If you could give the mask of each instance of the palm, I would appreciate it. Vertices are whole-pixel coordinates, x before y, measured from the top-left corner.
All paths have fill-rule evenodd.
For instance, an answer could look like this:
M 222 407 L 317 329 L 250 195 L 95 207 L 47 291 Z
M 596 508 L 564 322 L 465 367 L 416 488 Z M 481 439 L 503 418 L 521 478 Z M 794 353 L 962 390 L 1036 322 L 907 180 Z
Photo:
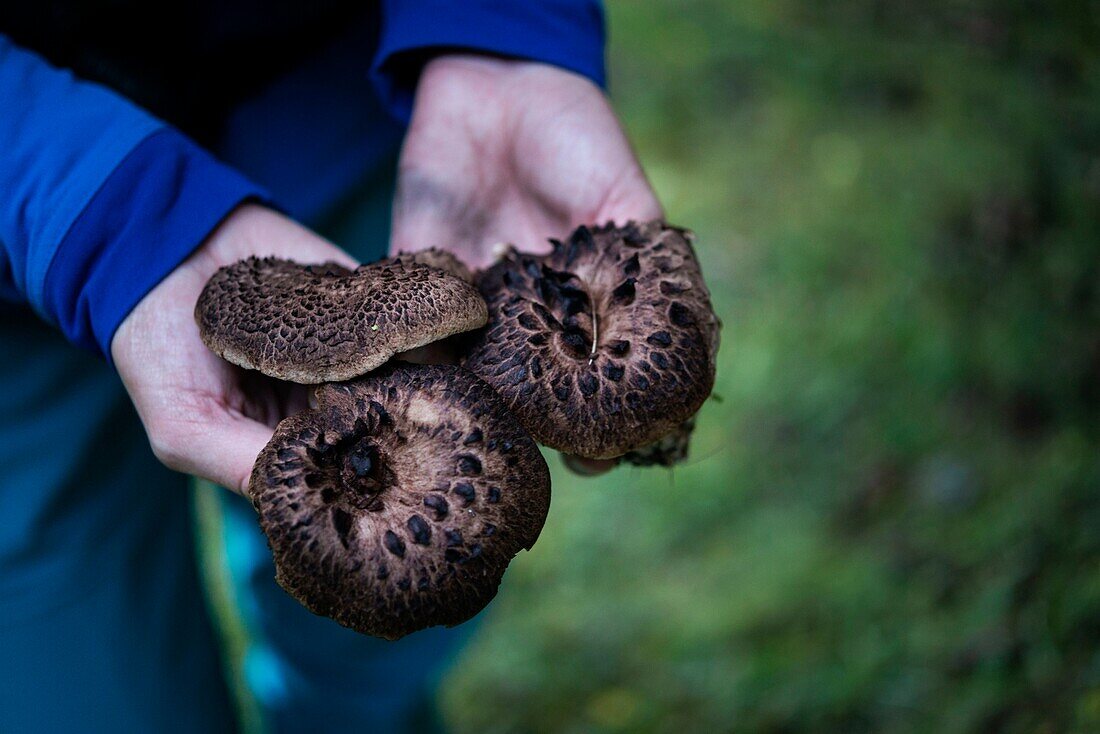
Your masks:
M 506 241 L 529 251 L 544 248 L 547 237 L 564 235 L 575 225 L 612 219 L 651 218 L 662 215 L 658 204 L 606 100 L 598 89 L 581 77 L 543 65 L 468 57 L 445 57 L 427 66 L 419 88 L 415 115 L 402 153 L 392 247 L 395 252 L 439 245 L 456 251 L 478 266 L 491 261 L 493 245 Z
M 507 243 L 528 251 L 544 251 L 549 237 L 562 237 L 579 224 L 648 219 L 663 216 L 659 205 L 605 97 L 593 84 L 577 76 L 545 65 L 474 57 L 447 56 L 433 61 L 423 71 L 413 118 L 401 157 L 390 252 L 408 251 L 434 246 L 451 249 L 477 268 L 492 262 L 496 244 Z M 567 457 L 569 467 L 583 475 L 606 471 L 615 463 Z

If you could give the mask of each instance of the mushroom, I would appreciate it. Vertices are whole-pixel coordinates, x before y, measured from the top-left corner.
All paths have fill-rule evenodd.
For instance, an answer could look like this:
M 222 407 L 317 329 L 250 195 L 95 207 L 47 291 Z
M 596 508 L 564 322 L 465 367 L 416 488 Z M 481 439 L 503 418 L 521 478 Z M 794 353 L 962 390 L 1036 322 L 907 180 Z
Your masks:
M 691 435 L 695 427 L 695 415 L 675 428 L 669 433 L 652 443 L 630 451 L 623 455 L 622 460 L 628 463 L 638 466 L 659 466 L 670 467 L 683 461 L 688 457 Z
M 351 382 L 323 385 L 316 390 L 317 408 L 284 419 L 255 464 L 248 489 L 274 556 L 278 583 L 308 608 L 363 633 L 393 639 L 432 625 L 457 625 L 483 609 L 494 596 L 507 565 L 520 549 L 531 549 L 547 516 L 550 498 L 549 468 L 532 439 L 489 385 L 458 366 L 395 364 Z
M 479 276 L 479 287 L 489 306 L 489 325 L 472 336 L 463 364 L 494 387 L 536 440 L 559 451 L 593 459 L 614 459 L 669 437 L 672 444 L 629 457 L 642 463 L 671 463 L 686 454 L 687 424 L 713 389 L 720 327 L 692 247 L 692 233 L 657 221 L 577 228 L 565 242 L 551 240 L 554 249 L 542 257 L 508 249 L 500 260 Z
M 433 267 L 458 278 L 470 284 L 475 284 L 475 276 L 469 267 L 456 256 L 452 252 L 433 247 L 411 252 L 400 252 L 398 258 Z
M 385 259 L 352 271 L 337 264 L 303 265 L 284 259 L 251 257 L 220 269 L 207 283 L 197 302 L 195 314 L 203 342 L 213 351 L 232 363 L 282 380 L 310 384 L 351 379 L 381 366 L 395 355 L 485 324 L 487 318 L 486 305 L 476 289 L 463 279 L 464 265 L 445 253 L 428 251 L 411 256 Z

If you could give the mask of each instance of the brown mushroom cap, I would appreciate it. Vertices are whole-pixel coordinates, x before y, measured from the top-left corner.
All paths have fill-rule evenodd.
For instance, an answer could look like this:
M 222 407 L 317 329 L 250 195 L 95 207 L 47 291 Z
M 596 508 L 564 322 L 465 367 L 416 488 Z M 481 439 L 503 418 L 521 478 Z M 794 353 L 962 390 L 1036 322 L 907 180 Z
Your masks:
M 468 371 L 454 366 L 415 366 L 399 363 L 349 383 L 324 385 L 317 390 L 318 408 L 285 419 L 257 460 L 250 481 L 250 492 L 274 556 L 278 583 L 310 609 L 366 634 L 393 639 L 431 625 L 457 625 L 475 615 L 493 598 L 508 563 L 519 550 L 532 547 L 545 521 L 550 501 L 550 472 L 536 445 L 492 389 Z
M 379 367 L 397 354 L 484 324 L 487 318 L 486 305 L 476 289 L 460 278 L 409 258 L 389 258 L 352 271 L 332 263 L 312 267 L 281 259 L 251 257 L 219 270 L 207 283 L 197 303 L 195 315 L 204 344 L 227 361 L 284 380 L 308 384 L 351 379 Z
M 476 279 L 470 268 L 456 256 L 452 252 L 433 247 L 411 252 L 400 252 L 398 258 L 433 267 L 459 278 L 467 283 L 474 284 Z
M 564 452 L 595 459 L 615 458 L 665 437 L 694 415 L 713 388 L 719 327 L 692 245 L 693 234 L 658 221 L 577 229 L 565 243 L 553 241 L 553 252 L 540 257 L 512 250 L 479 277 L 479 286 L 489 306 L 489 325 L 474 336 L 463 364 L 492 385 L 537 441 Z

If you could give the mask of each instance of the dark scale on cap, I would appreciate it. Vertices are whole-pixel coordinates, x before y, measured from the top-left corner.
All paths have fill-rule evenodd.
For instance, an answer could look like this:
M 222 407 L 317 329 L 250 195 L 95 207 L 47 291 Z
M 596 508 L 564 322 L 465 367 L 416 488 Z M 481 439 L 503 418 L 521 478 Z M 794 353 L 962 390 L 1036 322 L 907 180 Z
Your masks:
M 633 301 L 635 296 L 636 290 L 635 286 L 636 278 L 628 278 L 612 292 L 612 298 L 615 303 L 623 306 L 630 305 Z
M 405 543 L 397 534 L 390 530 L 386 530 L 384 534 L 384 543 L 386 548 L 392 553 L 400 558 L 404 557 L 406 549 Z
M 672 342 L 672 338 L 669 332 L 665 330 L 661 330 L 653 333 L 647 337 L 647 343 L 664 348 L 671 346 Z
M 673 302 L 670 306 L 668 311 L 669 317 L 674 325 L 682 327 L 687 327 L 692 325 L 693 321 L 693 317 L 691 311 L 685 306 L 678 302 Z
M 610 342 L 606 346 L 606 350 L 615 357 L 624 357 L 630 350 L 630 342 L 625 340 L 615 340 Z
M 429 545 L 432 535 L 431 527 L 425 519 L 419 515 L 412 515 L 407 522 L 407 526 L 412 537 L 413 542 L 419 545 Z
M 604 376 L 609 380 L 613 382 L 619 382 L 623 376 L 625 371 L 622 366 L 613 362 L 607 362 L 604 366 L 602 371 Z
M 423 499 L 423 504 L 434 511 L 437 519 L 441 519 L 447 516 L 449 509 L 449 504 L 445 498 L 437 494 L 429 494 Z
M 452 492 L 464 500 L 466 506 L 474 501 L 476 494 L 474 486 L 468 482 L 459 482 L 453 487 Z
M 675 283 L 671 281 L 662 281 L 660 284 L 660 291 L 662 295 L 669 296 L 679 295 L 689 289 L 689 285 L 679 283 Z
M 491 387 L 460 367 L 393 365 L 354 381 L 320 386 L 316 392 L 317 407 L 284 420 L 254 466 L 249 489 L 274 556 L 277 582 L 310 609 L 364 633 L 393 639 L 432 625 L 457 625 L 474 615 L 490 601 L 512 556 L 535 543 L 549 506 L 549 472 L 535 444 Z M 463 448 L 480 425 L 492 431 L 493 444 L 483 436 L 472 443 L 478 454 Z M 465 544 L 464 538 L 478 538 L 478 550 Z
M 350 453 L 348 459 L 349 465 L 358 477 L 367 477 L 375 466 L 378 458 L 377 451 L 374 447 L 367 445 L 362 445 Z
M 587 458 L 613 459 L 660 439 L 696 413 L 713 386 L 719 327 L 692 245 L 692 233 L 655 221 L 579 228 L 543 257 L 512 251 L 478 277 L 478 285 L 489 306 L 489 328 L 471 335 L 463 364 L 494 386 L 533 436 L 547 446 Z
M 348 535 L 352 526 L 352 517 L 345 511 L 338 507 L 332 507 L 331 514 L 334 527 L 343 546 L 347 547 L 348 543 Z
M 485 324 L 487 316 L 486 305 L 470 282 L 469 270 L 459 264 L 467 279 L 447 265 L 447 260 L 458 262 L 452 255 L 389 258 L 352 271 L 332 263 L 313 267 L 275 258 L 249 258 L 218 270 L 208 281 L 196 303 L 195 316 L 203 343 L 227 361 L 284 380 L 309 384 L 347 380 L 376 369 L 397 354 Z
M 467 476 L 476 476 L 482 474 L 482 465 L 480 460 L 475 456 L 467 454 L 458 457 L 458 470 L 460 474 Z

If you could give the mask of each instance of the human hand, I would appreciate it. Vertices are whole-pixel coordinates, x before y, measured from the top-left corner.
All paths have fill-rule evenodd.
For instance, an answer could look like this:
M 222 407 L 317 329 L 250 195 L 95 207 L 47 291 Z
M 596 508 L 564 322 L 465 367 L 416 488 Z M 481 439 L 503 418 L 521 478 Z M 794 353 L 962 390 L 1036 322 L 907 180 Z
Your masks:
M 413 116 L 401 154 L 390 252 L 395 253 L 435 246 L 450 249 L 475 268 L 491 263 L 494 245 L 506 242 L 526 251 L 547 251 L 547 238 L 563 236 L 580 224 L 654 219 L 663 213 L 603 92 L 584 77 L 545 64 L 463 55 L 437 57 L 425 66 L 418 87 Z
M 412 120 L 401 154 L 391 242 L 391 253 L 435 246 L 450 249 L 471 265 L 479 268 L 492 262 L 494 245 L 505 242 L 527 251 L 546 252 L 548 236 L 562 237 L 580 224 L 660 218 L 663 212 L 604 94 L 586 78 L 545 64 L 453 54 L 428 62 L 420 79 Z M 615 463 L 566 457 L 567 466 L 581 474 L 593 474 L 608 470 Z
M 282 382 L 227 364 L 202 343 L 193 315 L 196 301 L 208 278 L 219 268 L 251 255 L 273 255 L 303 262 L 334 261 L 353 268 L 356 264 L 349 254 L 277 212 L 249 203 L 235 210 L 211 235 L 203 245 L 141 300 L 116 331 L 110 349 L 117 369 L 143 423 L 156 457 L 170 468 L 205 478 L 245 495 L 253 464 L 282 418 L 307 407 L 306 388 Z

